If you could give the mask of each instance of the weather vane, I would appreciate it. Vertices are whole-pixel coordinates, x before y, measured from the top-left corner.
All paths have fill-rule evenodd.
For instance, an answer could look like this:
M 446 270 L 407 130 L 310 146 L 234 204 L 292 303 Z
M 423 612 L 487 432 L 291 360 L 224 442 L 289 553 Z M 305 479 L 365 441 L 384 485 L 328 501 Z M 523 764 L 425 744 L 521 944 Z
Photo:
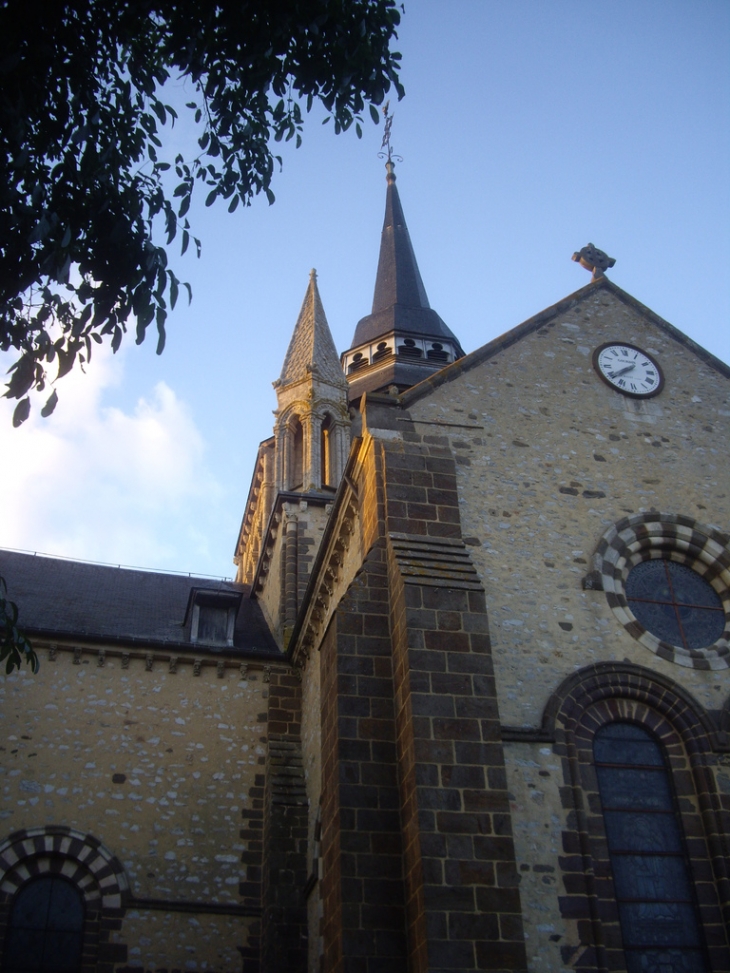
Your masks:
M 401 162 L 404 160 L 398 155 L 394 154 L 390 142 L 390 138 L 393 119 L 393 115 L 389 114 L 389 101 L 383 106 L 382 111 L 385 121 L 385 125 L 381 148 L 378 154 L 378 158 L 387 159 L 388 164 L 394 161 Z

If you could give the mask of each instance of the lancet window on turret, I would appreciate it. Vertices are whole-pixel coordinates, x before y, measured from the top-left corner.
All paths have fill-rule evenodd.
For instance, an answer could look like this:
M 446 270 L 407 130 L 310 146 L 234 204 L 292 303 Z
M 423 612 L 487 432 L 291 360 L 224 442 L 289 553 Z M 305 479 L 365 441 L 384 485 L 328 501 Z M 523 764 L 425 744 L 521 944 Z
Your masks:
M 302 424 L 298 416 L 294 416 L 290 421 L 288 433 L 289 470 L 288 483 L 289 489 L 297 489 L 303 487 L 304 459 L 304 433 Z
M 336 486 L 335 469 L 335 433 L 334 424 L 331 416 L 326 414 L 321 425 L 320 448 L 321 470 L 321 486 Z

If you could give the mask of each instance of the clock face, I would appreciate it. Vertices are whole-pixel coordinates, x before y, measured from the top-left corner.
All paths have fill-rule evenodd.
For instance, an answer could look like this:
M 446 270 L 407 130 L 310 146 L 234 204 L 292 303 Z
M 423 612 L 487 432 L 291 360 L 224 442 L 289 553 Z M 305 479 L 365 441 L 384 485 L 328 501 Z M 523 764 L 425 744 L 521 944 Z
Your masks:
M 658 363 L 649 355 L 638 347 L 624 343 L 612 342 L 603 345 L 596 349 L 593 355 L 593 364 L 601 378 L 614 389 L 628 396 L 644 398 L 656 395 L 662 390 L 664 378 Z

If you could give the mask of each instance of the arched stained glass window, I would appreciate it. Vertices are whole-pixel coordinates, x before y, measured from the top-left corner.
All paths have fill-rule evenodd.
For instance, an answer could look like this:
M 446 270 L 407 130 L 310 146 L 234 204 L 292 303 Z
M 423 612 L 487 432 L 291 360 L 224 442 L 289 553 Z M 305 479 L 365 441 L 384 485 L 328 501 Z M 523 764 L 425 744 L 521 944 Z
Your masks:
M 707 966 L 681 827 L 661 746 L 646 729 L 631 723 L 611 723 L 599 728 L 594 739 L 594 759 L 613 874 L 628 973 L 705 973 Z
M 80 892 L 67 880 L 55 875 L 31 879 L 17 892 L 11 908 L 3 952 L 2 973 L 78 973 L 81 967 L 83 939 L 84 905 Z

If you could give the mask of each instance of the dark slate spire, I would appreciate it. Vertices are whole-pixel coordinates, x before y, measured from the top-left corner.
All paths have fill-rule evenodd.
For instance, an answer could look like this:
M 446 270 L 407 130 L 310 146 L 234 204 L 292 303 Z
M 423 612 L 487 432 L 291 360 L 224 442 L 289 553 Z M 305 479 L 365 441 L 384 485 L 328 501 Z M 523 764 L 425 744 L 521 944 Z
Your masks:
M 395 304 L 426 308 L 430 307 L 411 242 L 397 188 L 393 162 L 386 163 L 387 175 L 386 205 L 372 313 L 383 311 Z
M 351 402 L 359 399 L 363 392 L 376 391 L 394 386 L 402 392 L 464 355 L 458 340 L 436 312 L 430 307 L 409 235 L 397 189 L 393 163 L 389 153 L 387 172 L 387 195 L 372 313 L 360 320 L 356 328 L 352 347 L 342 355 L 342 363 L 348 383 Z
M 459 355 L 464 355 L 456 338 L 437 313 L 430 307 L 417 263 L 397 189 L 393 161 L 386 162 L 387 178 L 386 205 L 372 313 L 360 320 L 355 331 L 353 348 L 394 330 L 445 339 L 457 343 Z

